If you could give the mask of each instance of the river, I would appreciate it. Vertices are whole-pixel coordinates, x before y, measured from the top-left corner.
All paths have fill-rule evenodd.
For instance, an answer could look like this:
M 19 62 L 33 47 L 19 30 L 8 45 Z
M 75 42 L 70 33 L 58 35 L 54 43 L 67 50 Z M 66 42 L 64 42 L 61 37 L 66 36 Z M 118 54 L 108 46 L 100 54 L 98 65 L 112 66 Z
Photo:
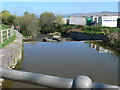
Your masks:
M 22 62 L 22 70 L 25 71 L 44 74 L 56 76 L 67 78 L 73 78 L 79 75 L 85 75 L 90 77 L 93 81 L 93 82 L 110 84 L 114 85 L 118 85 L 118 56 L 115 55 L 113 51 L 110 51 L 92 43 L 88 43 L 84 41 L 68 41 L 55 43 L 49 42 L 42 42 L 36 41 L 38 42 L 32 42 L 24 43 L 24 54 Z M 41 88 L 41 86 L 40 86 L 29 84 L 14 81 L 6 80 L 5 81 L 3 85 L 3 88 Z

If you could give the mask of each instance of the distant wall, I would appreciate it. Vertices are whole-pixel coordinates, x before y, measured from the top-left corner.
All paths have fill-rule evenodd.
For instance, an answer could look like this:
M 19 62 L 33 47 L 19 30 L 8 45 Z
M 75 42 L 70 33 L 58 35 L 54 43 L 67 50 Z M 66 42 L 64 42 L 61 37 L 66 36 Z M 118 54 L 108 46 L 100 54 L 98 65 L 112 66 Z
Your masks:
M 71 38 L 75 40 L 107 40 L 107 37 L 105 35 L 101 34 L 93 34 L 85 33 L 70 31 L 72 32 L 69 32 L 66 36 Z

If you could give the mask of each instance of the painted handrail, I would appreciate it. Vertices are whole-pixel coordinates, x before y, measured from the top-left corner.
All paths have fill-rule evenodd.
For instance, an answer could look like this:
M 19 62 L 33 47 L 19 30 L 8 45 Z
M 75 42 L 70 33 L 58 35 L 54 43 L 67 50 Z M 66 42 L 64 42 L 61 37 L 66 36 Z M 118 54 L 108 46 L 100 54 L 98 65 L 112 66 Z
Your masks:
M 2 68 L 0 68 L 0 78 L 5 79 L 17 81 L 22 82 L 33 84 L 38 85 L 50 87 L 55 88 L 82 88 L 80 89 L 84 88 L 82 89 L 87 88 L 87 89 L 96 88 L 111 88 L 116 89 L 120 88 L 120 87 L 114 85 L 110 85 L 97 83 L 93 83 L 91 79 L 89 77 L 81 75 L 82 76 L 78 76 L 73 79 L 59 77 L 47 75 L 34 73 L 22 71 L 8 69 Z
M 2 42 L 8 39 L 12 36 L 14 35 L 14 26 L 11 27 L 11 28 L 3 30 L 0 30 L 0 43 L 4 43 Z M 6 31 L 6 33 L 2 33 L 5 32 Z

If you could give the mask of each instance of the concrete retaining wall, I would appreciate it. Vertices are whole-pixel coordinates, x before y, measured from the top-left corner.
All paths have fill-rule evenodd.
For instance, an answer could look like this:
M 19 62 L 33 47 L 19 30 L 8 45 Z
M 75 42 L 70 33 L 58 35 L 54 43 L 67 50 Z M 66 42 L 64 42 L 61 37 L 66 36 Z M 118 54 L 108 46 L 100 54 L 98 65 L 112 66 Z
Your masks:
M 17 65 L 17 63 L 21 58 L 22 60 L 22 50 L 23 52 L 22 47 L 23 49 L 22 44 L 22 35 L 18 32 L 16 30 L 16 39 L 14 40 L 15 41 L 6 46 L 2 49 L 0 49 L 0 67 L 12 69 L 13 68 Z M 0 79 L 0 80 L 1 85 L 3 80 L 1 79 Z M 2 74 L 1 72 L 0 74 Z

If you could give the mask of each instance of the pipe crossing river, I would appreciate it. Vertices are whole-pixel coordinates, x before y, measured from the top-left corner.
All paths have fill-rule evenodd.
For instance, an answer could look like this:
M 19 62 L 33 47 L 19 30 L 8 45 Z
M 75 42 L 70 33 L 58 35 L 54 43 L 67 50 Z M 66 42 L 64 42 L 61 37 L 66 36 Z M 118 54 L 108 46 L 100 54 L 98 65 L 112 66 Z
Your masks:
M 89 89 L 94 88 L 110 88 L 110 89 L 112 88 L 117 90 L 119 87 L 117 86 L 104 84 L 96 83 L 92 83 L 92 81 L 89 77 L 81 75 L 82 76 L 77 76 L 76 78 L 72 79 L 64 78 L 53 76 L 46 75 L 34 73 L 22 71 L 8 69 L 0 68 L 0 73 L 1 71 L 0 78 L 1 78 L 5 79 L 18 81 L 21 82 L 29 83 L 37 85 L 45 86 L 55 88 L 79 88 L 83 89 L 82 88 L 84 89 L 85 88 Z

